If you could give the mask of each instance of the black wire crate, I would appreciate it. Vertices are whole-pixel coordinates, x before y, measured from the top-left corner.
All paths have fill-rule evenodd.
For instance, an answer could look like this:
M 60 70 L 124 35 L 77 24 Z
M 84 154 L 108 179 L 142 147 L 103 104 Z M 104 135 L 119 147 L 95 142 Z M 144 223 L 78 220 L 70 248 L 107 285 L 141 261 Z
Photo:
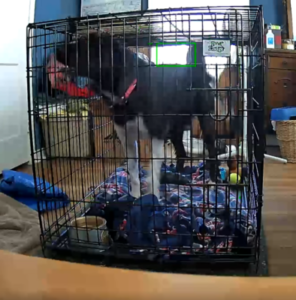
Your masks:
M 182 261 L 254 263 L 259 260 L 264 146 L 264 132 L 262 120 L 264 116 L 263 75 L 263 16 L 262 7 L 218 7 L 153 10 L 69 19 L 41 23 L 29 24 L 27 31 L 27 53 L 28 97 L 30 132 L 33 167 L 41 228 L 41 241 L 43 249 L 64 250 L 96 255 Z M 43 196 L 49 189 L 54 196 L 45 200 Z

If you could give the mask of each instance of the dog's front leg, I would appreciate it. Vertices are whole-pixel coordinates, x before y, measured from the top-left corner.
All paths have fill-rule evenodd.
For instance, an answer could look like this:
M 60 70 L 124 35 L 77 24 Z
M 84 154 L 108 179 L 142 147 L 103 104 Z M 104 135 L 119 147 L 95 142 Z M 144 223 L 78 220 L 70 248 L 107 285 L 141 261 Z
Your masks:
M 127 158 L 127 169 L 130 179 L 129 194 L 138 199 L 141 195 L 141 190 L 139 176 L 139 168 L 138 166 L 136 156 L 137 158 L 136 151 L 135 142 L 136 138 L 133 134 L 126 132 L 125 127 L 120 126 L 115 123 L 114 122 L 114 127 L 124 150 L 125 157 Z
M 149 191 L 157 197 L 159 198 L 160 175 L 161 171 L 161 166 L 164 159 L 164 141 L 160 139 L 154 138 L 152 138 L 152 156 L 151 171 L 148 180 L 149 187 Z

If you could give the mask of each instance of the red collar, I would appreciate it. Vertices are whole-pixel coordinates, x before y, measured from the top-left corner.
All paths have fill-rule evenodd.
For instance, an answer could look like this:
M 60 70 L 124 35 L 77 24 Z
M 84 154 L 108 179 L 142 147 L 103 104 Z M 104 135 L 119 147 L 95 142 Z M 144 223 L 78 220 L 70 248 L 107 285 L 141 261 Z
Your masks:
M 120 101 L 116 102 L 119 105 L 126 105 L 131 94 L 135 89 L 137 85 L 137 79 L 134 79 L 133 81 L 128 88 L 125 93 L 119 100 Z M 111 99 L 113 102 L 113 98 L 111 93 L 106 91 L 102 91 L 102 95 L 106 97 L 107 99 Z M 112 108 L 115 103 L 114 103 L 109 107 Z
M 127 103 L 127 100 L 131 94 L 135 89 L 137 84 L 137 79 L 134 79 L 133 81 L 126 91 L 124 95 L 123 97 L 122 95 L 122 99 L 126 101 Z

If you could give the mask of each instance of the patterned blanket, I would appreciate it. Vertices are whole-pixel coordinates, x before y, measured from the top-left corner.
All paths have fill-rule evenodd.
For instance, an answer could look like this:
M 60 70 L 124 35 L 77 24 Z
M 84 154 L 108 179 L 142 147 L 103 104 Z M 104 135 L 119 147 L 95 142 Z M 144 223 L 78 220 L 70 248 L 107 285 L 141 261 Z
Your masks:
M 221 186 L 210 188 L 205 184 L 210 179 L 202 163 L 197 166 L 187 167 L 181 176 L 188 179 L 189 185 L 165 184 L 160 185 L 160 199 L 148 193 L 137 200 L 128 194 L 128 174 L 123 167 L 118 168 L 101 186 L 100 191 L 96 198 L 96 203 L 90 210 L 88 215 L 97 215 L 107 219 L 107 224 L 114 241 L 129 244 L 135 252 L 145 249 L 153 249 L 190 254 L 197 252 L 208 253 L 228 253 L 237 249 L 250 247 L 255 231 L 255 224 L 254 209 L 248 209 L 248 204 L 240 191 L 230 191 L 229 187 Z M 142 193 L 145 194 L 147 187 L 147 178 L 148 172 L 140 167 L 140 177 Z M 168 166 L 162 165 L 162 172 L 169 173 L 175 173 L 175 165 Z

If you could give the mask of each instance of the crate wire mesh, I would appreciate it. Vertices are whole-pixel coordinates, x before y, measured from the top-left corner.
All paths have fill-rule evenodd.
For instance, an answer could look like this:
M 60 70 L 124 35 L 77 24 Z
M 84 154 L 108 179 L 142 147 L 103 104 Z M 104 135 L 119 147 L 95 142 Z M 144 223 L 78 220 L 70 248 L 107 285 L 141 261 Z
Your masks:
M 164 258 L 191 259 L 222 262 L 254 262 L 258 259 L 261 221 L 263 162 L 263 88 L 263 42 L 262 7 L 212 7 L 208 8 L 186 8 L 123 13 L 30 24 L 27 29 L 28 77 L 28 99 L 32 156 L 41 228 L 41 242 L 44 249 L 68 250 L 107 255 L 160 255 Z M 91 95 L 88 89 L 93 79 L 89 70 L 86 77 L 80 76 L 79 69 L 67 67 L 67 53 L 64 67 L 59 69 L 56 58 L 49 71 L 49 56 L 56 57 L 58 49 L 66 49 L 82 38 L 89 44 L 90 35 L 95 33 L 102 38 L 122 42 L 126 50 L 132 48 L 139 58 L 139 49 L 146 49 L 150 69 L 157 67 L 149 61 L 155 44 L 183 42 L 199 42 L 205 39 L 228 39 L 234 48 L 235 60 L 227 59 L 221 63 L 216 62 L 205 65 L 203 60 L 203 72 L 211 69 L 215 83 L 211 89 L 195 87 L 191 72 L 191 83 L 187 89 L 189 94 L 202 89 L 206 94 L 214 92 L 217 99 L 226 99 L 222 108 L 215 100 L 215 111 L 203 114 L 193 112 L 186 116 L 193 120 L 209 120 L 209 113 L 215 121 L 215 129 L 212 133 L 217 147 L 222 144 L 225 149 L 235 149 L 236 153 L 216 153 L 214 161 L 220 168 L 219 180 L 213 184 L 206 177 L 207 147 L 201 139 L 203 132 L 194 138 L 202 146 L 201 157 L 194 156 L 194 139 L 191 133 L 182 142 L 189 145 L 186 159 L 185 176 L 175 175 L 176 157 L 171 143 L 165 138 L 162 170 L 165 180 L 169 182 L 168 169 L 173 177 L 171 182 L 162 183 L 163 192 L 156 204 L 144 205 L 141 200 L 131 199 L 128 193 L 128 161 L 136 159 L 141 168 L 142 184 L 145 190 L 147 173 L 152 172 L 148 164 L 154 159 L 150 140 L 142 141 L 142 136 L 137 137 L 134 157 L 127 157 L 117 136 L 113 120 L 114 114 L 99 95 Z M 244 125 L 234 139 L 230 138 L 227 132 L 234 118 L 241 120 Z M 44 202 L 45 181 L 50 182 L 50 188 L 57 196 Z M 237 99 L 237 112 L 234 117 L 229 107 L 233 98 Z M 232 172 L 240 174 L 241 179 L 230 182 Z M 85 53 L 90 71 L 91 63 L 89 48 Z M 164 113 L 142 117 L 166 117 Z M 80 57 L 77 50 L 75 58 L 78 67 Z M 136 58 L 136 69 L 140 72 L 141 67 Z M 52 122 L 57 123 L 51 130 L 47 129 Z M 61 193 L 67 201 L 59 202 Z M 222 180 L 221 170 L 225 171 L 226 177 Z M 162 225 L 155 226 L 160 217 Z M 46 124 L 47 130 L 42 129 L 42 122 Z M 98 64 L 97 69 L 102 73 L 102 67 Z M 191 125 L 190 133 L 197 128 Z M 84 119 L 88 125 L 81 125 Z

